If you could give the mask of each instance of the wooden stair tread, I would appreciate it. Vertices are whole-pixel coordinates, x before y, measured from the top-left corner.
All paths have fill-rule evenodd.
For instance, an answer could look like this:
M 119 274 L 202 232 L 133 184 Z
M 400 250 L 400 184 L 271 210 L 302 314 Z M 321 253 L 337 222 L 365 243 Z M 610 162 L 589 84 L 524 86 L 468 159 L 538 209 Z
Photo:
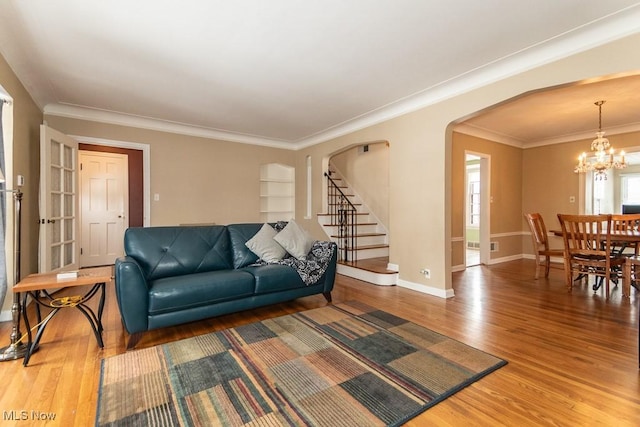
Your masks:
M 371 237 L 384 236 L 387 234 L 383 233 L 359 233 L 355 235 L 356 238 L 365 237 Z M 341 237 L 341 236 L 337 235 L 333 235 L 330 237 L 335 238 Z M 342 236 L 342 237 L 351 238 L 353 236 Z
M 319 213 L 316 215 L 321 216 L 330 216 L 333 214 L 327 213 Z M 355 212 L 356 215 L 369 215 L 369 213 L 365 212 Z
M 351 248 L 348 249 L 348 251 L 356 251 L 370 249 L 376 249 L 387 248 L 390 246 L 387 244 L 377 244 L 375 245 L 365 245 L 359 246 L 355 249 Z
M 377 225 L 377 223 L 373 222 L 365 222 L 361 223 L 358 223 L 355 225 L 360 226 L 366 226 Z M 321 224 L 324 226 L 339 226 L 342 224 L 337 224 L 332 223 L 328 224 Z
M 352 261 L 344 262 L 346 261 L 340 261 L 337 263 L 347 266 L 379 274 L 395 274 L 398 272 L 391 270 L 387 269 L 388 261 L 388 257 L 378 257 L 380 258 L 375 258 Z

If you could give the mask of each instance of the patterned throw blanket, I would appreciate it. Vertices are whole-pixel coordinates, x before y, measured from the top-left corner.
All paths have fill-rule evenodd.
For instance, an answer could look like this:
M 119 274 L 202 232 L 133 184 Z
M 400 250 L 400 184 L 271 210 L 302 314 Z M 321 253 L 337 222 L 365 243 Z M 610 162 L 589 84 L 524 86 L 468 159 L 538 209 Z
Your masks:
M 310 252 L 305 260 L 300 260 L 290 255 L 279 261 L 272 262 L 272 264 L 280 264 L 289 266 L 296 269 L 301 278 L 307 286 L 317 282 L 324 273 L 328 267 L 336 244 L 328 241 L 315 241 Z M 270 263 L 261 260 L 254 265 L 265 265 Z

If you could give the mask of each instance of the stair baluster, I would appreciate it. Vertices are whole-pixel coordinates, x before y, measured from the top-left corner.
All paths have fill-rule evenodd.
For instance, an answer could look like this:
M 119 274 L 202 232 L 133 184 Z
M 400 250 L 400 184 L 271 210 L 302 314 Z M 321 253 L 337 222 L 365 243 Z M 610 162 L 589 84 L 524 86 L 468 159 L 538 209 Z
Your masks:
M 350 261 L 350 253 L 353 261 L 357 260 L 357 231 L 356 208 L 331 177 L 329 173 L 325 172 L 324 175 L 328 180 L 328 208 L 331 224 L 337 224 L 338 228 L 339 261 L 346 262 Z

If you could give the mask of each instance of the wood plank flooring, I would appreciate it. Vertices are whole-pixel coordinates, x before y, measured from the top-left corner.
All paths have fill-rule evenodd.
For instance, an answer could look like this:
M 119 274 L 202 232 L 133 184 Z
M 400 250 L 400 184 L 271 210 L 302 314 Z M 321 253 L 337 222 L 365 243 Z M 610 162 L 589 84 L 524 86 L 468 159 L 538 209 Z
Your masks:
M 453 275 L 455 297 L 446 300 L 398 287 L 379 287 L 338 275 L 333 296 L 334 302 L 357 300 L 390 312 L 505 359 L 509 364 L 452 396 L 407 423 L 408 426 L 440 425 L 445 426 L 527 426 L 531 425 L 570 426 L 596 425 L 605 426 L 640 426 L 640 371 L 638 367 L 638 295 L 634 289 L 630 299 L 620 298 L 621 287 L 613 288 L 610 299 L 605 298 L 602 289 L 595 294 L 588 285 L 576 286 L 571 294 L 567 293 L 561 270 L 551 270 L 551 278 L 535 280 L 533 260 L 520 260 L 487 267 L 479 265 Z M 105 349 L 100 350 L 85 318 L 75 310 L 63 310 L 49 325 L 42 339 L 40 351 L 34 354 L 28 367 L 23 367 L 21 360 L 0 363 L 0 426 L 88 426 L 94 424 L 101 358 L 125 352 L 125 338 L 112 286 L 109 293 L 104 318 Z M 323 296 L 313 296 L 286 303 L 147 333 L 137 347 L 146 347 L 280 315 L 326 305 Z M 6 321 L 0 325 L 0 347 L 8 344 L 11 324 Z M 33 418 L 42 414 L 55 416 L 55 420 L 47 422 Z M 10 421 L 11 416 L 27 416 L 26 421 Z

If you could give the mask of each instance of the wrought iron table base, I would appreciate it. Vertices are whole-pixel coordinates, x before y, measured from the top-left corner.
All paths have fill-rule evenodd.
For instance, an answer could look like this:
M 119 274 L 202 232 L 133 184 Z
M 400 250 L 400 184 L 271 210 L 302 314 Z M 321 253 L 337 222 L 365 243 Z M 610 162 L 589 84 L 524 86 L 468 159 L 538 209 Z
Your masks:
M 45 290 L 24 292 L 22 307 L 25 325 L 27 330 L 28 339 L 27 350 L 24 358 L 23 365 L 27 366 L 31 356 L 37 349 L 45 329 L 50 320 L 63 308 L 77 308 L 87 319 L 92 328 L 97 342 L 100 348 L 104 348 L 104 344 L 102 338 L 103 326 L 101 321 L 105 302 L 105 282 L 94 284 L 84 295 L 80 296 L 54 298 Z M 38 322 L 37 332 L 33 341 L 26 308 L 28 295 L 37 303 L 36 307 Z M 100 290 L 100 297 L 97 314 L 86 303 L 94 297 Z M 52 309 L 45 318 L 41 321 L 40 306 L 47 307 Z M 39 295 L 41 292 L 44 296 Z

